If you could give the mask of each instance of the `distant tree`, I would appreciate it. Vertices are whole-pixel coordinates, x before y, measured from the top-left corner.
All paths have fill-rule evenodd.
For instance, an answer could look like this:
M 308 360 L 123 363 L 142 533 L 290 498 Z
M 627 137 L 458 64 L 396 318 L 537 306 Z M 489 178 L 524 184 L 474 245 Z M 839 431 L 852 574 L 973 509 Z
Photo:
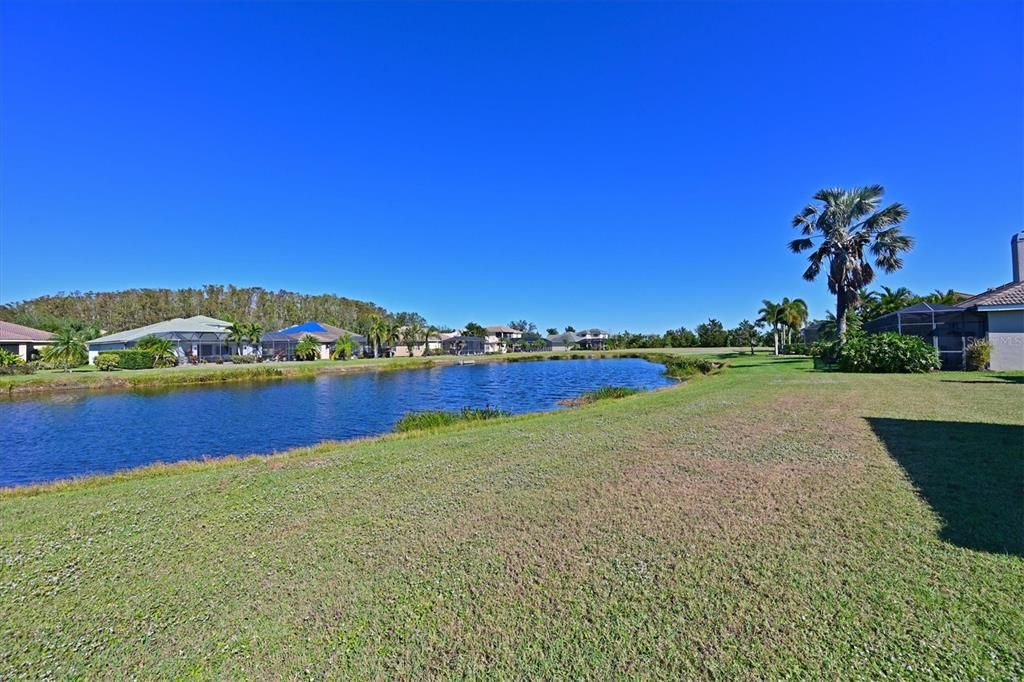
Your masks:
M 901 203 L 894 203 L 884 208 L 879 208 L 885 190 L 880 184 L 851 190 L 837 188 L 820 190 L 813 197 L 819 204 L 810 204 L 793 218 L 792 224 L 801 230 L 803 236 L 790 242 L 789 247 L 794 254 L 810 250 L 809 265 L 803 276 L 806 281 L 815 281 L 823 267 L 827 268 L 828 290 L 836 296 L 837 333 L 841 344 L 845 341 L 848 313 L 860 305 L 859 292 L 874 280 L 874 271 L 865 255 L 865 249 L 869 250 L 875 266 L 890 274 L 902 268 L 901 254 L 912 249 L 913 240 L 902 232 L 901 224 L 908 216 L 908 210 Z
M 465 335 L 469 336 L 484 337 L 487 335 L 484 327 L 474 322 L 469 322 L 464 326 Z
M 389 324 L 382 316 L 375 314 L 370 314 L 368 322 L 368 330 L 367 337 L 373 351 L 373 358 L 379 357 L 382 346 L 386 343 L 386 339 L 389 333 Z
M 576 328 L 570 325 L 569 325 L 564 328 L 566 334 L 567 333 L 574 333 L 576 332 Z
M 862 318 L 869 320 L 894 312 L 909 306 L 920 300 L 920 297 L 915 296 L 911 290 L 905 287 L 894 289 L 883 285 L 880 291 L 870 292 L 868 302 L 861 301 Z
M 262 355 L 262 348 L 261 343 L 265 330 L 260 324 L 255 322 L 247 325 L 245 329 L 246 336 L 254 347 L 257 355 Z
M 228 341 L 233 342 L 236 346 L 237 354 L 242 355 L 242 346 L 247 337 L 247 325 L 243 323 L 231 323 L 226 329 Z
M 70 372 L 71 367 L 76 367 L 86 363 L 88 359 L 88 349 L 80 332 L 70 328 L 66 328 L 55 333 L 51 341 L 50 345 L 46 346 L 42 353 L 42 358 L 46 362 L 63 368 L 66 372 Z
M 727 339 L 727 335 L 721 322 L 716 319 L 712 318 L 706 322 L 697 326 L 697 334 L 700 346 L 705 347 L 722 347 L 726 345 Z
M 791 300 L 787 297 L 784 297 L 780 305 L 781 310 L 780 313 L 787 344 L 791 342 L 793 332 L 799 333 L 803 326 L 806 322 L 809 314 L 807 306 L 804 300 L 798 298 Z
M 424 317 L 418 313 L 410 312 L 399 312 L 392 316 L 395 325 L 399 327 L 413 326 L 413 325 L 423 328 L 427 323 Z
M 351 335 L 345 335 L 338 338 L 330 357 L 334 360 L 345 360 L 352 356 L 353 354 L 354 341 Z
M 747 346 L 749 345 L 751 355 L 754 355 L 754 350 L 760 337 L 759 328 L 761 323 L 755 323 L 745 319 L 737 325 L 736 329 L 732 332 L 733 340 L 737 343 Z
M 663 337 L 665 347 L 690 347 L 697 346 L 699 341 L 697 335 L 685 327 L 667 330 Z
M 424 327 L 417 322 L 413 322 L 405 327 L 402 331 L 402 342 L 406 347 L 408 355 L 413 357 L 413 352 L 414 346 L 420 342 L 423 338 L 424 332 Z
M 295 351 L 295 356 L 301 360 L 314 360 L 319 358 L 320 354 L 320 348 L 321 344 L 319 340 L 312 336 L 307 334 L 297 343 Z
M 523 319 L 519 320 L 510 321 L 508 325 L 509 327 L 524 333 L 534 333 L 537 331 L 537 327 L 535 323 Z
M 764 299 L 762 302 L 762 308 L 758 310 L 759 316 L 757 322 L 767 325 L 771 330 L 773 339 L 774 355 L 778 356 L 780 353 L 780 340 L 779 335 L 781 327 L 784 323 L 785 318 L 783 309 L 781 304 Z
M 546 332 L 548 336 L 553 336 L 558 334 L 558 329 L 553 327 L 546 328 Z

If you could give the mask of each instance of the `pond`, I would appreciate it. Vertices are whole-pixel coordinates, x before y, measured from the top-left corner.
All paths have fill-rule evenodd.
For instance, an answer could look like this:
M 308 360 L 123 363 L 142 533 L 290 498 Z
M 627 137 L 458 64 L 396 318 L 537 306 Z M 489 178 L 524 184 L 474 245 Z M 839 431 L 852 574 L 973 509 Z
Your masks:
M 478 364 L 416 370 L 320 376 L 314 379 L 114 393 L 64 393 L 51 396 L 0 400 L 0 487 L 115 471 L 152 463 L 240 454 L 266 454 L 329 440 L 342 440 L 388 433 L 403 414 L 417 411 L 492 406 L 515 414 L 558 409 L 558 401 L 607 385 L 653 390 L 674 382 L 663 374 L 663 366 L 638 359 L 602 359 Z

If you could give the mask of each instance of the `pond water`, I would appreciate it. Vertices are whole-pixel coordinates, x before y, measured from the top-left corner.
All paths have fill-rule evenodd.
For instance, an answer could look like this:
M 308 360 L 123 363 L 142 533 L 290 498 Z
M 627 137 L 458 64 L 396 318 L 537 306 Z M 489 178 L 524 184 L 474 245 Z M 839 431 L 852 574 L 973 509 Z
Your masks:
M 114 393 L 65 393 L 52 396 L 0 399 L 0 487 L 115 471 L 152 463 L 240 454 L 265 454 L 328 440 L 342 440 L 390 432 L 401 415 L 415 411 L 492 406 L 515 414 L 556 409 L 559 401 L 608 385 L 653 389 L 672 384 L 660 365 L 637 359 L 605 359 L 506 363 L 502 362 L 415 370 L 320 376 L 314 379 Z

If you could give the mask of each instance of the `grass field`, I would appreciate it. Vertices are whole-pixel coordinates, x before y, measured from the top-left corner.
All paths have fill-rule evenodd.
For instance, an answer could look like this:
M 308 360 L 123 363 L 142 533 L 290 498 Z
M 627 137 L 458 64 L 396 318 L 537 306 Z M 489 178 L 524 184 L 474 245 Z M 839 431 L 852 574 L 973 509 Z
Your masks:
M 727 371 L 676 387 L 553 413 L 491 421 L 234 463 L 184 466 L 0 496 L 0 678 L 45 677 L 343 678 L 448 676 L 806 678 L 1020 678 L 1024 667 L 1024 374 L 852 375 L 812 372 L 808 360 L 737 357 Z

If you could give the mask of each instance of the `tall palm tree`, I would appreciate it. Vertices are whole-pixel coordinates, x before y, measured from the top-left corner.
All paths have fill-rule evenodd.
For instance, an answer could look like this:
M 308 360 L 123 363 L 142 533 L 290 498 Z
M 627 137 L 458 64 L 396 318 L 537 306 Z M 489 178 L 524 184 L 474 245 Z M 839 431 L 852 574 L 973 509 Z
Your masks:
M 431 339 L 437 337 L 440 331 L 439 328 L 434 325 L 428 325 L 424 331 L 424 355 L 430 350 L 430 345 Z
M 423 326 L 414 321 L 408 324 L 403 331 L 402 340 L 407 349 L 408 354 L 411 358 L 413 355 L 413 347 L 423 338 Z
M 885 191 L 881 184 L 847 190 L 836 188 L 819 190 L 813 197 L 819 204 L 810 204 L 793 218 L 792 225 L 800 229 L 803 236 L 790 242 L 789 247 L 794 254 L 810 250 L 809 265 L 803 276 L 806 281 L 813 281 L 826 267 L 828 290 L 836 296 L 836 312 L 838 335 L 841 343 L 845 341 L 848 312 L 859 305 L 859 291 L 874 280 L 874 270 L 864 253 L 867 248 L 875 266 L 888 273 L 896 272 L 903 264 L 900 255 L 913 247 L 913 240 L 902 232 L 901 225 L 908 215 L 907 209 L 898 202 L 879 209 Z
M 265 331 L 263 327 L 259 324 L 255 322 L 245 326 L 246 336 L 254 347 L 255 346 L 257 355 L 262 355 L 261 341 Z
M 239 355 L 242 355 L 242 345 L 247 337 L 247 326 L 243 323 L 233 323 L 226 328 L 227 338 L 229 341 L 235 343 Z
M 774 354 L 778 356 L 780 351 L 779 342 L 779 330 L 781 325 L 785 323 L 785 319 L 784 310 L 781 304 L 764 299 L 762 308 L 758 312 L 760 316 L 757 321 L 769 325 L 772 329 L 774 345 Z
M 785 296 L 779 305 L 780 309 L 779 314 L 785 335 L 786 344 L 792 343 L 792 332 L 799 332 L 808 318 L 808 309 L 804 300 L 798 298 L 791 300 Z
M 64 367 L 65 372 L 70 372 L 71 367 L 81 365 L 88 361 L 88 350 L 81 333 L 68 327 L 55 333 L 50 344 L 42 351 L 42 357 L 45 362 Z
M 379 357 L 379 353 L 382 345 L 387 334 L 387 322 L 379 315 L 374 313 L 369 316 L 368 329 L 367 337 L 373 350 L 373 358 Z

